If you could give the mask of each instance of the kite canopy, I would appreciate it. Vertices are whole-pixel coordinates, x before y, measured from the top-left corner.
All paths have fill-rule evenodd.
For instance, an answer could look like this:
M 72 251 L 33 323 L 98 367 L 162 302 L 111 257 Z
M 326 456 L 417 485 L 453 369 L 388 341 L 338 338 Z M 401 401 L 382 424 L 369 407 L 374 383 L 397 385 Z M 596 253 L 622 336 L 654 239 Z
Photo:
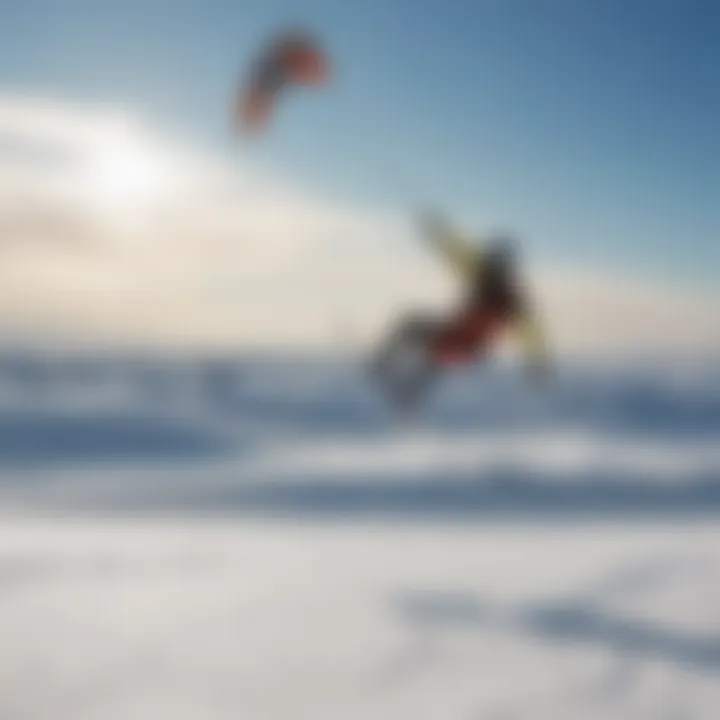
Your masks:
M 291 87 L 315 87 L 324 85 L 329 80 L 330 66 L 327 56 L 311 36 L 300 32 L 291 32 L 283 35 L 271 43 L 263 51 L 251 70 L 249 77 L 242 88 L 237 101 L 237 123 L 240 129 L 246 132 L 262 131 L 272 117 L 278 97 L 282 92 Z

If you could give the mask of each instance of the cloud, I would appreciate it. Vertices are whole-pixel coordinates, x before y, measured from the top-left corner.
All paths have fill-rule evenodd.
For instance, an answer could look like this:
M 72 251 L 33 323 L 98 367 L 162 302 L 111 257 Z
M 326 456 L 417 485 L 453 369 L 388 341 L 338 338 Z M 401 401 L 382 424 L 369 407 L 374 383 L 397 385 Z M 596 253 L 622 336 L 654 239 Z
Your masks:
M 664 285 L 640 279 L 606 275 L 575 269 L 545 269 L 538 273 L 537 290 L 556 341 L 570 352 L 584 353 L 629 354 L 653 352 L 680 354 L 712 354 L 720 351 L 720 325 L 717 320 L 720 303 L 717 296 Z
M 411 303 L 444 308 L 455 295 L 451 280 L 428 253 L 419 252 L 406 214 L 357 207 L 309 191 L 247 163 L 238 149 L 224 157 L 200 150 L 120 108 L 69 103 L 40 98 L 0 97 L 0 321 L 7 331 L 72 336 L 119 342 L 202 344 L 328 343 L 341 320 L 351 320 L 359 342 L 378 333 L 394 312 Z M 720 349 L 716 301 L 576 270 L 533 270 L 532 281 L 560 351 L 621 351 L 661 348 L 703 352 Z
M 0 141 L 5 152 L 0 158 L 0 297 L 5 323 L 47 331 L 52 327 L 91 335 L 168 342 L 302 341 L 326 334 L 327 314 L 334 297 L 322 290 L 323 283 L 337 291 L 333 258 L 340 246 L 374 246 L 388 221 L 380 216 L 325 201 L 244 164 L 241 158 L 214 158 L 159 133 L 124 113 L 52 102 L 12 98 L 0 101 Z

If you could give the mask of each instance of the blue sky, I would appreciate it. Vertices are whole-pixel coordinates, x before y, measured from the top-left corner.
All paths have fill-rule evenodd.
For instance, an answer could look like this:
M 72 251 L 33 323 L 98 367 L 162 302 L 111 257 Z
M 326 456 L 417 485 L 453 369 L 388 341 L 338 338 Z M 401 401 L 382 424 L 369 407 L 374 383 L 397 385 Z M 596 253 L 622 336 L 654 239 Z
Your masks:
M 524 235 L 530 255 L 542 261 L 587 265 L 618 272 L 713 286 L 720 268 L 720 91 L 716 76 L 720 61 L 720 6 L 712 0 L 605 0 L 593 3 L 574 0 L 478 0 L 439 2 L 387 0 L 381 3 L 255 0 L 251 2 L 130 0 L 19 0 L 4 3 L 0 37 L 0 91 L 116 101 L 138 110 L 225 153 L 247 154 L 341 200 L 399 210 L 423 201 L 434 203 L 472 228 L 508 227 Z M 268 32 L 289 23 L 316 29 L 336 59 L 338 81 L 328 92 L 297 95 L 284 105 L 273 134 L 248 149 L 229 135 L 228 110 L 239 71 Z

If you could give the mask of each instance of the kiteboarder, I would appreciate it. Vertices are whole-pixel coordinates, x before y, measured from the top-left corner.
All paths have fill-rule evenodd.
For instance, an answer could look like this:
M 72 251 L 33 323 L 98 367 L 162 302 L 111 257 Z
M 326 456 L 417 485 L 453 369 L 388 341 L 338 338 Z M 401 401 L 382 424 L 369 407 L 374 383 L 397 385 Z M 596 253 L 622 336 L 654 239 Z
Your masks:
M 442 370 L 455 366 L 462 366 L 487 358 L 507 331 L 514 331 L 524 345 L 527 368 L 532 379 L 540 380 L 547 376 L 550 366 L 550 358 L 543 324 L 520 281 L 516 245 L 512 238 L 501 236 L 490 237 L 482 246 L 476 247 L 434 214 L 424 213 L 421 217 L 421 233 L 449 264 L 464 285 L 464 296 L 458 308 L 447 317 L 436 317 L 416 312 L 405 314 L 393 326 L 372 359 L 371 372 L 401 411 L 413 412 Z

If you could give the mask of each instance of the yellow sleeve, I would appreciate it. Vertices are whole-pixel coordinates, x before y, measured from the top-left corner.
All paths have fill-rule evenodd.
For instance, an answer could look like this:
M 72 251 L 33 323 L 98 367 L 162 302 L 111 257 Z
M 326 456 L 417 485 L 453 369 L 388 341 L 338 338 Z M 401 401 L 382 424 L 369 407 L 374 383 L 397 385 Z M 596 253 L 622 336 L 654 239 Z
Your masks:
M 515 328 L 522 346 L 523 352 L 527 361 L 531 363 L 546 363 L 550 358 L 550 351 L 544 326 L 535 312 L 525 312 L 517 322 Z
M 449 226 L 436 216 L 425 214 L 421 220 L 421 224 L 424 236 L 435 250 L 442 256 L 452 269 L 461 279 L 471 281 L 477 276 L 482 260 L 482 254 L 480 250 L 473 247 L 468 240 Z

